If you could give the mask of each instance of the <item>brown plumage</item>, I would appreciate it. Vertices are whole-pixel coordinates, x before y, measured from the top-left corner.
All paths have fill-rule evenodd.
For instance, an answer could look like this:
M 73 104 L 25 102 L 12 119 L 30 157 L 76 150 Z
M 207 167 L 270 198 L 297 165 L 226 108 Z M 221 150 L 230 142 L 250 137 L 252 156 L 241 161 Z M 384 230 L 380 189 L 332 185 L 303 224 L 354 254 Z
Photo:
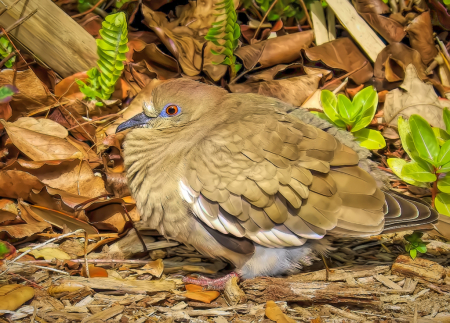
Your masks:
M 153 91 L 152 100 L 145 101 L 144 112 L 119 126 L 118 131 L 139 126 L 128 134 L 124 145 L 125 161 L 129 185 L 142 217 L 141 228 L 156 229 L 167 237 L 195 246 L 200 252 L 232 262 L 244 277 L 281 274 L 311 263 L 315 253 L 329 251 L 328 236 L 345 236 L 364 237 L 378 234 L 384 230 L 395 230 L 435 222 L 438 214 L 422 204 L 383 192 L 370 172 L 369 152 L 353 142 L 350 135 L 333 127 L 328 123 L 301 109 L 297 109 L 276 99 L 250 94 L 231 94 L 222 89 L 185 79 L 179 79 L 161 84 Z

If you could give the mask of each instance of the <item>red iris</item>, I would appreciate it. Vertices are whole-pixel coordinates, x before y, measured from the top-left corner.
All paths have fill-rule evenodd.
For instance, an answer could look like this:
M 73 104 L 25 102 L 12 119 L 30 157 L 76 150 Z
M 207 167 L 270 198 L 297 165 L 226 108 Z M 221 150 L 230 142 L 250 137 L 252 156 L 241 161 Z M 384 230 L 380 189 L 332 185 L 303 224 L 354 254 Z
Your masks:
M 166 113 L 168 116 L 172 116 L 177 114 L 179 110 L 178 106 L 174 105 L 170 105 L 166 107 Z

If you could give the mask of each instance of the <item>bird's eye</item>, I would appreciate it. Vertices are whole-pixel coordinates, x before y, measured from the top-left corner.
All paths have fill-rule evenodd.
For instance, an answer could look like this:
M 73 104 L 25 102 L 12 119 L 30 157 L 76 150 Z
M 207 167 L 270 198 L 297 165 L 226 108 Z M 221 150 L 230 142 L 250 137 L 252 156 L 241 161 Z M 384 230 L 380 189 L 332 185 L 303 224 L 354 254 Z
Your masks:
M 178 106 L 173 104 L 169 104 L 162 110 L 160 115 L 163 117 L 172 117 L 177 115 L 181 113 L 181 108 Z

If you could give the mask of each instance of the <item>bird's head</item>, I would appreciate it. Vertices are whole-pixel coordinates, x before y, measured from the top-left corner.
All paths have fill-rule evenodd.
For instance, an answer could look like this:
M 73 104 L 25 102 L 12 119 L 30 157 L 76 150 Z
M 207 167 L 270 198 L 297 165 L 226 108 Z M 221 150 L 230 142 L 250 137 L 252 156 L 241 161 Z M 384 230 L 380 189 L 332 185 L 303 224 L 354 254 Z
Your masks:
M 206 114 L 210 113 L 219 105 L 220 99 L 223 95 L 228 94 L 225 90 L 218 87 L 208 85 L 188 79 L 182 78 L 166 82 L 160 85 L 153 90 L 151 100 L 144 100 L 143 107 L 144 112 L 140 113 L 119 125 L 115 133 L 131 128 L 140 128 L 163 129 L 183 126 L 197 120 Z

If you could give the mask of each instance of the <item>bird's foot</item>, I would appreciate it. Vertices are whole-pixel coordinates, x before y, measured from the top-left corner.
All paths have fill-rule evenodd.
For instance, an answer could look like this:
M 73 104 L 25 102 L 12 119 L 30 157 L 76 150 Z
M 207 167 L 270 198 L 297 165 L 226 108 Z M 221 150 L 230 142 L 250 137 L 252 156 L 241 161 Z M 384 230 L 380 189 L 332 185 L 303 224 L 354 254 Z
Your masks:
M 238 277 L 239 279 L 239 275 L 234 272 L 232 272 L 221 278 L 213 279 L 209 278 L 199 275 L 195 278 L 191 277 L 188 276 L 183 278 L 183 282 L 186 283 L 202 286 L 207 290 L 223 290 L 227 281 L 234 277 Z

